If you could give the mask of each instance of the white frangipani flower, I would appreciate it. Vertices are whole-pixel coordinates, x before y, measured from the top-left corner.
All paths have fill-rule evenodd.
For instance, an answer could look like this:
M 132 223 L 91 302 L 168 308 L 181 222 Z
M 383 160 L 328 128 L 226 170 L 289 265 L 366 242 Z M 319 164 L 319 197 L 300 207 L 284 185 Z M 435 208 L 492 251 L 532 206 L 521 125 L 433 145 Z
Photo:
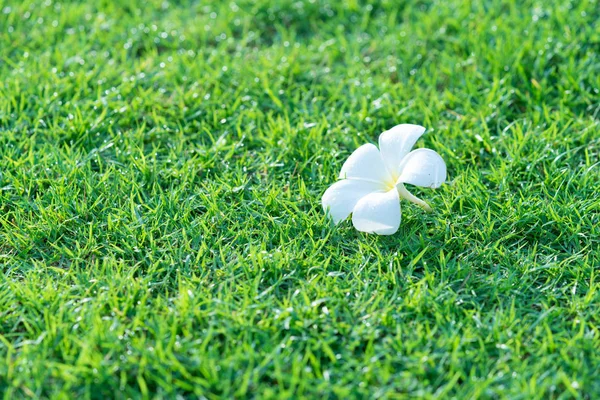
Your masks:
M 353 152 L 342 167 L 338 182 L 328 188 L 322 198 L 323 207 L 336 224 L 345 219 L 352 213 L 352 223 L 358 231 L 383 235 L 393 235 L 399 228 L 401 218 L 400 199 L 403 198 L 420 206 L 430 212 L 431 208 L 427 203 L 410 193 L 403 184 L 410 184 L 423 187 L 437 188 L 446 180 L 446 166 L 440 155 L 433 150 L 422 148 L 411 151 L 413 146 L 426 129 L 421 126 L 409 124 L 400 124 L 389 130 L 382 133 L 379 138 L 379 150 L 374 144 L 365 144 Z

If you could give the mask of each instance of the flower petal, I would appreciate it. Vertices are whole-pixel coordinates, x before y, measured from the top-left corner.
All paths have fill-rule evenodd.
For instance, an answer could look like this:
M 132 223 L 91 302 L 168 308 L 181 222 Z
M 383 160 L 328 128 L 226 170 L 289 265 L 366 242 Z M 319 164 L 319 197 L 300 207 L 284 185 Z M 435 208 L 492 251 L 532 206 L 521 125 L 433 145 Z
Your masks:
M 422 136 L 425 131 L 424 127 L 418 125 L 408 124 L 400 124 L 382 133 L 379 138 L 379 146 L 382 157 L 390 173 L 397 176 L 400 172 L 399 167 L 403 159 L 410 151 L 418 139 Z
M 335 224 L 347 218 L 359 200 L 365 196 L 376 191 L 380 190 L 380 186 L 376 183 L 359 180 L 342 180 L 335 183 L 326 190 L 322 198 L 322 204 L 325 211 L 329 213 Z
M 352 219 L 354 227 L 358 230 L 363 232 L 380 234 L 381 235 L 390 235 L 395 233 L 399 228 L 401 217 L 401 212 L 398 192 L 395 188 L 386 192 L 377 192 L 367 195 L 358 201 L 353 210 Z
M 397 182 L 406 183 L 418 186 L 424 187 L 437 188 L 446 181 L 446 167 L 445 163 L 439 154 L 434 151 L 429 149 L 422 148 L 413 151 L 408 154 L 402 162 L 400 166 L 401 172 Z
M 380 153 L 376 146 L 372 144 L 366 144 L 361 146 L 353 152 L 343 165 L 340 174 L 340 179 L 361 179 L 376 182 L 386 182 L 393 181 L 386 168 Z

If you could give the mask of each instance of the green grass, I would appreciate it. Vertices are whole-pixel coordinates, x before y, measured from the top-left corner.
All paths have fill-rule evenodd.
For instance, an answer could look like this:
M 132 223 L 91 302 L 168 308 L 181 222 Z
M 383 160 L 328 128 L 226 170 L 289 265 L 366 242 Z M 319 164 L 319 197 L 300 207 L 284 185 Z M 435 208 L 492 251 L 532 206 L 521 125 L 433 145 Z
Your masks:
M 134 0 L 65 1 L 0 0 L 0 392 L 7 398 L 207 397 L 312 398 L 599 398 L 600 392 L 600 9 L 596 1 L 405 1 L 401 0 L 149 1 L 143 8 Z M 344 160 L 356 148 L 398 123 L 419 123 L 430 130 L 417 144 L 440 152 L 449 167 L 448 184 L 437 190 L 414 190 L 435 208 L 431 214 L 405 202 L 400 232 L 388 238 L 359 233 L 347 222 L 333 228 L 320 207 L 321 194 L 334 182 Z

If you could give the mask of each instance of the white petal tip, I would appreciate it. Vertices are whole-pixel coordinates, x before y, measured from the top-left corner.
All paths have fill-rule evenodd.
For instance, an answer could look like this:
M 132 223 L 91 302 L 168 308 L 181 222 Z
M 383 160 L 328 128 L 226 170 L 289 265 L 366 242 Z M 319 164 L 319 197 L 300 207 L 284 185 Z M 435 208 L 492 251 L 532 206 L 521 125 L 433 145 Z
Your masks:
M 361 232 L 383 235 L 391 235 L 398 231 L 401 219 L 401 214 L 398 191 L 395 188 L 387 192 L 372 193 L 366 196 L 359 201 L 353 211 L 352 220 L 354 227 Z
M 359 231 L 368 234 L 375 234 L 381 236 L 390 236 L 396 233 L 398 230 L 397 228 L 389 227 L 381 227 L 383 228 L 373 231 L 372 230 L 368 231 L 357 229 Z
M 328 188 L 322 196 L 321 201 L 324 212 L 328 215 L 335 225 L 345 220 L 350 214 L 357 203 L 360 199 L 378 189 L 378 184 L 357 180 L 340 180 Z
M 393 127 L 386 131 L 386 132 L 395 131 L 400 131 L 409 133 L 413 133 L 413 132 L 418 134 L 421 135 L 426 131 L 426 128 L 422 126 L 414 124 L 409 124 L 403 123 L 405 124 L 399 124 Z

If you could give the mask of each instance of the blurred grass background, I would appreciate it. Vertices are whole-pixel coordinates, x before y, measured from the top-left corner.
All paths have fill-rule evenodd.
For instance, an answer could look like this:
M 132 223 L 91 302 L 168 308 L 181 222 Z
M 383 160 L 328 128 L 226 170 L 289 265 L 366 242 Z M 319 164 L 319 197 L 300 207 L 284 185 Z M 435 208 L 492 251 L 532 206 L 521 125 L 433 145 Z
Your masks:
M 600 7 L 597 1 L 320 1 L 64 1 L 0 0 L 0 390 L 6 398 L 172 398 L 181 397 L 345 398 L 595 398 L 600 396 L 599 268 L 600 176 Z M 357 233 L 348 222 L 336 228 L 325 219 L 319 197 L 335 179 L 348 154 L 397 123 L 417 123 L 429 128 L 418 144 L 438 151 L 448 164 L 449 182 L 441 190 L 421 192 L 435 209 L 430 215 L 404 202 L 401 230 L 390 238 Z

